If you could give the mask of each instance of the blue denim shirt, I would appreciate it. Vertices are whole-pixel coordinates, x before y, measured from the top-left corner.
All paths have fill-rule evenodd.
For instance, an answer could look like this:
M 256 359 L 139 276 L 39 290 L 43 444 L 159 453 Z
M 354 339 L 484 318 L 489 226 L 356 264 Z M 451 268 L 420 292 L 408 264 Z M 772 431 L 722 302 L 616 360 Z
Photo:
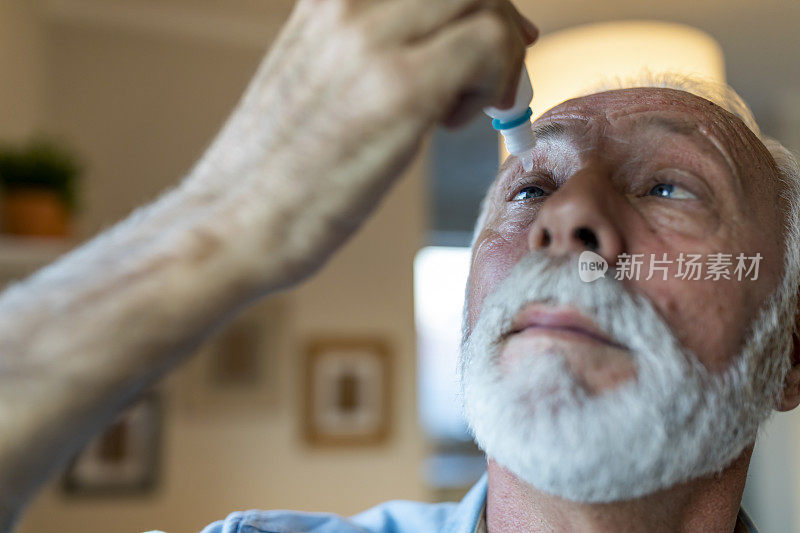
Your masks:
M 298 533 L 302 532 L 327 533 L 474 533 L 483 511 L 487 490 L 486 474 L 475 484 L 460 503 L 427 503 L 398 500 L 383 503 L 352 517 L 345 517 L 328 513 L 314 513 L 283 511 L 261 511 L 253 510 L 233 513 L 221 521 L 215 522 L 206 527 L 201 533 Z
M 210 524 L 201 533 L 405 533 L 474 533 L 482 517 L 487 495 L 487 477 L 485 473 L 482 478 L 475 484 L 460 503 L 439 503 L 435 504 L 398 500 L 386 502 L 349 518 L 329 513 L 315 513 L 284 511 L 261 511 L 255 510 L 234 512 L 223 520 Z M 742 508 L 741 508 L 734 533 L 758 533 Z

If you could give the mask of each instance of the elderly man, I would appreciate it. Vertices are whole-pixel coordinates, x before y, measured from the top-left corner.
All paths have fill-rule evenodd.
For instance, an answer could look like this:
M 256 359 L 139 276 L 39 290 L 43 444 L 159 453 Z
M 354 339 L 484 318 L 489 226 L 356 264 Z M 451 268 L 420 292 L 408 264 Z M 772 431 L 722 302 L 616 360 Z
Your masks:
M 287 531 L 517 532 L 522 531 L 755 531 L 739 506 L 758 426 L 775 410 L 789 410 L 800 404 L 800 359 L 796 331 L 800 238 L 800 167 L 776 141 L 763 139 L 745 107 L 730 92 L 711 93 L 704 86 L 672 81 L 598 93 L 565 102 L 537 119 L 533 169 L 527 173 L 515 157 L 505 162 L 486 197 L 476 231 L 465 315 L 461 371 L 465 410 L 473 435 L 488 455 L 488 473 L 459 504 L 386 503 L 352 518 L 282 511 L 237 513 L 208 527 L 208 532 Z M 173 191 L 39 273 L 7 290 L 0 299 L 0 510 L 5 530 L 43 481 L 121 408 L 195 347 L 214 326 L 257 297 L 305 279 L 359 225 L 410 158 L 433 123 L 460 124 L 485 105 L 510 106 L 525 45 L 536 40 L 537 29 L 504 0 L 384 0 L 302 0 L 222 132 L 184 181 Z M 760 258 L 757 274 L 686 276 L 687 257 Z M 576 258 L 584 252 L 612 266 L 604 278 L 583 282 Z M 662 267 L 656 276 L 625 269 L 637 257 Z

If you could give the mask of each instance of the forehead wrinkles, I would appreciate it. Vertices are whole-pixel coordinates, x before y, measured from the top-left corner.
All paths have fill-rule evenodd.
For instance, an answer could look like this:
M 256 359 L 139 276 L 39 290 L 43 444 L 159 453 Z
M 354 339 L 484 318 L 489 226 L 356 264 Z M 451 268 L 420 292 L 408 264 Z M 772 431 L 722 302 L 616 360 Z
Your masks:
M 722 144 L 723 152 L 729 154 L 734 169 L 744 190 L 766 192 L 766 188 L 771 188 L 777 198 L 777 192 L 769 176 L 777 176 L 777 168 L 773 159 L 763 144 L 740 118 L 710 101 L 685 91 L 663 88 L 633 88 L 607 91 L 569 100 L 544 113 L 537 121 L 569 121 L 569 125 L 597 123 L 597 128 L 592 127 L 584 129 L 584 133 L 600 133 L 604 124 L 609 126 L 616 118 L 638 112 L 654 112 L 661 111 L 678 112 L 689 115 L 698 123 L 703 133 L 707 133 L 710 141 Z M 595 142 L 599 139 L 586 139 Z

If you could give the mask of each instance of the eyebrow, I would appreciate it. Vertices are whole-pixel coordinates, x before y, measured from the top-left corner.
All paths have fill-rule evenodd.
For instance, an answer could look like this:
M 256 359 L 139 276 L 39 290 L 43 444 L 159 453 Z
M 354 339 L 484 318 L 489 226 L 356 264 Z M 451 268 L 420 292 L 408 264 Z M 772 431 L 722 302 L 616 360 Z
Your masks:
M 657 115 L 648 115 L 638 121 L 641 124 L 645 126 L 653 126 L 658 127 L 672 133 L 684 135 L 690 135 L 698 131 L 698 128 L 696 123 L 692 121 L 673 118 Z
M 555 122 L 549 122 L 542 124 L 533 127 L 534 138 L 538 141 L 543 141 L 558 137 L 563 136 L 567 133 L 567 129 L 565 125 Z
M 550 140 L 556 138 L 565 136 L 568 132 L 567 127 L 562 123 L 552 121 L 548 121 L 540 124 L 533 123 L 533 132 L 534 138 L 537 142 Z M 506 171 L 509 166 L 510 157 L 509 159 L 502 163 L 495 176 L 496 179 L 509 175 Z

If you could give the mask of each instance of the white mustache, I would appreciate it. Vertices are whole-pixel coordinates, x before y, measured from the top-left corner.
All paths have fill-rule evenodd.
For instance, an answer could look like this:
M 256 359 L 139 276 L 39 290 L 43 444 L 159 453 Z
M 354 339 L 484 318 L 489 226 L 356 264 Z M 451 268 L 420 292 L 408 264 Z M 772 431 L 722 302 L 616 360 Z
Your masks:
M 495 345 L 501 343 L 513 330 L 514 317 L 527 305 L 536 304 L 571 306 L 593 321 L 615 343 L 627 348 L 634 354 L 650 351 L 657 347 L 663 350 L 667 344 L 672 352 L 688 352 L 681 346 L 671 328 L 648 298 L 630 291 L 623 283 L 613 278 L 613 270 L 609 269 L 610 275 L 589 283 L 582 282 L 578 275 L 577 257 L 568 256 L 554 257 L 542 252 L 534 251 L 523 257 L 512 269 L 509 274 L 484 301 L 481 312 L 474 329 L 484 328 L 483 334 L 492 337 Z M 473 332 L 468 332 L 462 339 L 462 344 L 468 341 Z M 698 360 L 693 354 L 686 353 L 686 359 Z

